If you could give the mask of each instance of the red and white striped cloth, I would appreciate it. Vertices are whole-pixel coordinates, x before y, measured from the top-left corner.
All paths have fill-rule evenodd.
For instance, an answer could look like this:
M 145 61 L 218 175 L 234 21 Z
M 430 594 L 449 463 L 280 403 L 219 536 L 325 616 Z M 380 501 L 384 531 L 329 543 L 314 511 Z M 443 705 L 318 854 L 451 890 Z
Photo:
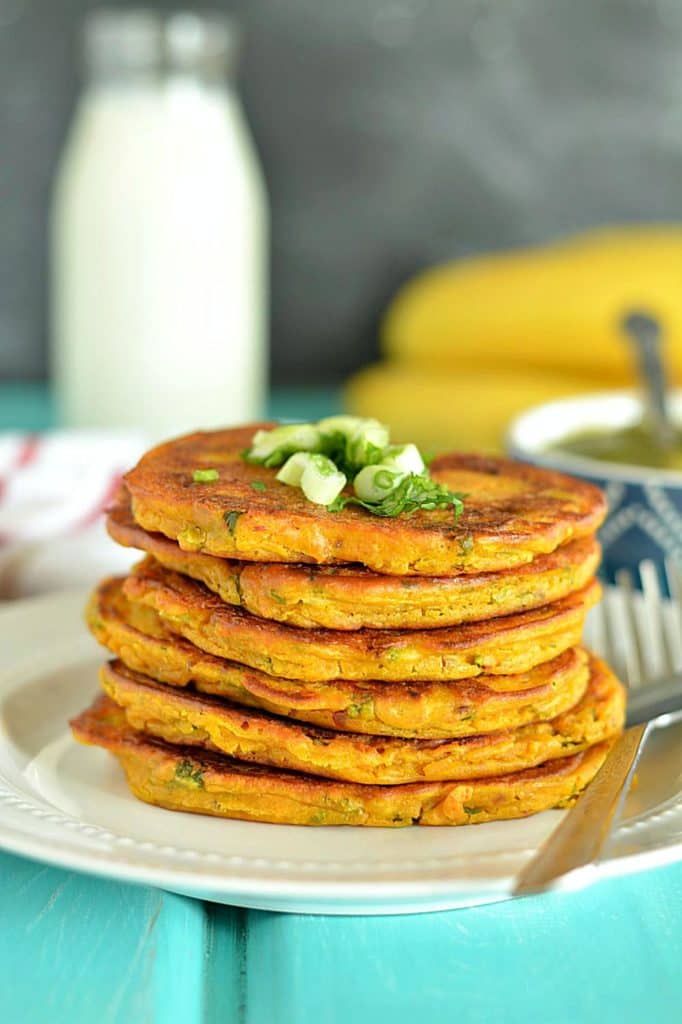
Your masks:
M 124 571 L 135 559 L 136 553 L 117 547 L 106 535 L 102 513 L 114 497 L 122 474 L 136 462 L 146 446 L 143 435 L 91 431 L 62 431 L 41 435 L 12 433 L 0 434 L 0 599 L 95 583 L 100 575 Z

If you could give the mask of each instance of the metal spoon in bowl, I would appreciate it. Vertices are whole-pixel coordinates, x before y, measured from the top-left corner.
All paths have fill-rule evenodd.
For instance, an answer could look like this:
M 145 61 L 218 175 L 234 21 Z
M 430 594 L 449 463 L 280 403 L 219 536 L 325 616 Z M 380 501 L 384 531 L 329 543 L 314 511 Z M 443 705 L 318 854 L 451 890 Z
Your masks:
M 644 311 L 634 310 L 624 316 L 622 323 L 623 330 L 634 343 L 636 352 L 640 376 L 646 395 L 647 423 L 654 439 L 661 449 L 670 450 L 675 442 L 676 431 L 669 413 L 667 403 L 667 381 L 664 363 L 661 352 L 662 333 L 659 322 L 652 316 Z

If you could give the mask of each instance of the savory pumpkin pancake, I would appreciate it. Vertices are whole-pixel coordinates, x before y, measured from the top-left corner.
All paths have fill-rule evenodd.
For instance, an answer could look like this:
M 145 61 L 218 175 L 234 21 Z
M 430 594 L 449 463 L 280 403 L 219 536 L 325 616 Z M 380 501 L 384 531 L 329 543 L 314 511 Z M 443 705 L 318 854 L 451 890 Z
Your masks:
M 70 724 L 77 741 L 103 747 L 113 752 L 121 763 L 132 791 L 139 799 L 164 808 L 223 817 L 285 824 L 401 827 L 411 825 L 459 825 L 520 817 L 571 803 L 596 774 L 611 746 L 607 740 L 583 751 L 518 773 L 464 782 L 423 782 L 394 786 L 382 786 L 340 782 L 241 762 L 223 755 L 211 754 L 149 738 L 127 726 L 124 712 L 104 694 Z
M 202 585 L 162 567 L 147 557 L 125 581 L 124 591 L 130 600 L 152 607 L 171 631 L 180 634 L 205 651 L 261 670 L 270 675 L 319 682 L 335 679 L 389 681 L 454 680 L 487 674 L 513 674 L 527 671 L 579 643 L 586 611 L 599 599 L 600 585 L 594 580 L 582 590 L 552 604 L 510 616 L 435 630 L 380 630 L 338 631 L 319 628 L 306 630 L 257 617 L 225 603 Z
M 434 628 L 506 615 L 551 603 L 584 587 L 597 568 L 601 551 L 594 537 L 586 537 L 567 543 L 548 555 L 540 555 L 525 565 L 495 573 L 476 573 L 446 577 L 400 577 L 379 575 L 361 566 L 320 566 L 241 562 L 180 548 L 178 544 L 159 533 L 149 533 L 135 523 L 128 504 L 120 503 L 108 516 L 108 530 L 115 542 L 150 553 L 162 566 L 197 579 L 229 604 L 238 605 L 259 616 L 306 628 L 321 626 L 334 629 L 383 628 Z
M 241 760 L 357 783 L 391 785 L 427 780 L 477 779 L 518 771 L 582 750 L 612 737 L 622 729 L 624 717 L 624 690 L 604 663 L 593 657 L 590 662 L 590 681 L 582 700 L 573 708 L 549 722 L 532 723 L 513 730 L 465 738 L 436 740 L 387 738 L 324 730 L 233 705 L 215 698 L 185 693 L 158 683 L 125 667 L 121 662 L 104 665 L 99 676 L 103 689 L 125 712 L 129 724 L 136 730 L 174 744 L 183 744 L 236 757 Z
M 462 514 L 455 519 L 452 508 L 422 509 L 393 518 L 380 518 L 354 506 L 335 512 L 309 501 L 299 489 L 277 482 L 274 471 L 246 463 L 241 456 L 259 428 L 268 429 L 272 424 L 257 424 L 229 430 L 192 434 L 161 445 L 148 452 L 125 477 L 135 519 L 142 528 L 177 540 L 183 549 L 243 560 L 273 562 L 360 563 L 380 573 L 435 576 L 498 571 L 531 562 L 535 555 L 549 553 L 569 540 L 592 534 L 605 517 L 605 499 L 596 487 L 561 474 L 499 458 L 459 454 L 444 455 L 430 463 L 431 478 L 452 491 L 466 495 Z
M 154 609 L 128 601 L 122 591 L 122 579 L 110 579 L 99 585 L 87 608 L 87 621 L 95 637 L 130 668 L 159 681 L 177 687 L 189 686 L 234 702 L 331 729 L 365 734 L 438 739 L 473 735 L 517 727 L 529 722 L 549 719 L 574 706 L 584 694 L 589 675 L 586 652 L 574 647 L 524 674 L 508 676 L 485 676 L 456 682 L 366 683 L 341 680 L 328 683 L 303 682 L 270 676 L 258 670 L 208 654 L 166 629 Z

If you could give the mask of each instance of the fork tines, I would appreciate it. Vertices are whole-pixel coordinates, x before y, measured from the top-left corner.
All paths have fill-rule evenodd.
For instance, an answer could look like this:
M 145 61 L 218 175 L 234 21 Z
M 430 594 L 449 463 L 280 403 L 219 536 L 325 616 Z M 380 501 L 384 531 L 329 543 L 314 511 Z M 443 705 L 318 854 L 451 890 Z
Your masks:
M 611 664 L 627 686 L 634 689 L 664 675 L 682 669 L 682 565 L 672 559 L 666 559 L 664 571 L 664 581 L 671 599 L 664 597 L 658 568 L 652 560 L 643 560 L 638 567 L 640 590 L 628 569 L 621 569 L 616 574 L 617 587 L 606 587 L 603 601 L 590 613 L 586 630 L 587 642 Z

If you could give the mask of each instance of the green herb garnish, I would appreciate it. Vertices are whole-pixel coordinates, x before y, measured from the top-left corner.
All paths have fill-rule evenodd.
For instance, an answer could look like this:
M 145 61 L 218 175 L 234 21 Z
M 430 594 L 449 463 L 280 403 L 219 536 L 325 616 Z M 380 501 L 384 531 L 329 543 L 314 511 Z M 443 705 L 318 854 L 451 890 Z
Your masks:
M 463 805 L 464 812 L 468 815 L 476 815 L 484 812 L 485 808 Z
M 219 479 L 219 475 L 216 469 L 211 468 L 209 469 L 194 469 L 192 477 L 194 483 L 206 483 L 215 481 Z
M 371 718 L 374 713 L 374 706 L 372 698 L 365 697 L 358 703 L 353 703 L 347 706 L 345 710 L 346 716 L 351 719 L 359 717 L 367 718 Z
M 261 466 L 265 468 L 276 468 L 283 464 L 292 452 L 282 447 L 266 457 L 253 456 L 250 448 L 240 451 L 240 457 L 246 462 L 253 465 Z
M 376 516 L 393 517 L 419 509 L 430 510 L 452 506 L 454 518 L 458 518 L 462 514 L 464 495 L 452 492 L 442 485 L 423 475 L 409 474 L 379 502 L 365 502 L 355 496 L 341 495 L 328 506 L 329 511 L 337 513 L 349 505 L 356 505 L 366 509 Z
M 337 512 L 350 505 L 358 506 L 379 517 L 395 517 L 415 511 L 451 508 L 455 519 L 462 513 L 464 495 L 451 491 L 431 478 L 420 452 L 414 444 L 391 444 L 387 427 L 376 420 L 340 415 L 309 423 L 277 426 L 270 430 L 259 430 L 254 434 L 250 447 L 241 454 L 247 462 L 269 468 L 281 467 L 276 479 L 287 486 L 299 487 L 309 501 L 324 506 L 331 512 Z M 462 542 L 462 553 L 467 554 L 474 540 L 466 536 Z M 265 484 L 256 480 L 251 486 L 256 490 L 266 490 Z M 343 488 L 351 483 L 353 494 L 342 494 Z
M 460 543 L 460 548 L 463 555 L 469 554 L 473 548 L 474 544 L 474 540 L 472 534 L 466 534 L 462 539 Z
M 267 486 L 265 482 L 258 480 L 251 482 L 251 486 L 254 491 L 260 492 L 264 492 L 267 490 Z
M 234 537 L 238 518 L 244 514 L 243 511 L 235 510 L 224 512 L 223 518 L 227 525 L 231 535 Z
M 339 470 L 350 479 L 363 467 L 378 464 L 381 460 L 383 448 L 365 439 L 350 438 L 340 432 L 334 432 L 321 436 L 319 451 L 333 461 Z
M 204 788 L 203 775 L 203 771 L 199 768 L 195 768 L 191 761 L 184 759 L 177 764 L 175 771 L 175 778 L 186 782 L 200 788 Z

